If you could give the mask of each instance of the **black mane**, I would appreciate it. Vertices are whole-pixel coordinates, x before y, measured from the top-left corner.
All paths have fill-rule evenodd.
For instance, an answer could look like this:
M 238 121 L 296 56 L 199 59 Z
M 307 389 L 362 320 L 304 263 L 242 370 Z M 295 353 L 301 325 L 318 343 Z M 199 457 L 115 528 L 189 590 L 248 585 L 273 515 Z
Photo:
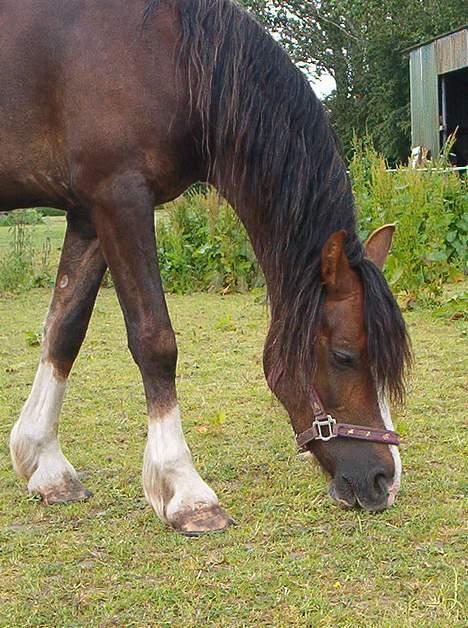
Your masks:
M 382 274 L 364 255 L 364 249 L 357 236 L 355 209 L 350 182 L 326 113 L 305 77 L 292 63 L 281 47 L 250 15 L 230 0 L 175 0 L 181 15 L 180 63 L 191 89 L 191 107 L 201 118 L 203 133 L 202 151 L 209 168 L 209 180 L 233 205 L 246 226 L 268 281 L 276 347 L 280 350 L 282 363 L 294 371 L 304 383 L 310 382 L 315 365 L 313 350 L 324 298 L 320 272 L 320 253 L 325 241 L 333 232 L 343 229 L 347 232 L 346 251 L 350 264 L 360 274 L 364 289 L 369 358 L 378 386 L 396 399 L 403 398 L 405 370 L 410 361 L 409 343 L 402 316 Z M 143 20 L 150 17 L 162 0 L 149 0 Z

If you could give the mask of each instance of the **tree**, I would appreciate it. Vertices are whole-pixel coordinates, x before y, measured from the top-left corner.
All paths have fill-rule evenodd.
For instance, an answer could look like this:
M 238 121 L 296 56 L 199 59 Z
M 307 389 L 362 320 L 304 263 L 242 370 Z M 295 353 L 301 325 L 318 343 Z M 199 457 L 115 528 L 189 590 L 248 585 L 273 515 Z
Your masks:
M 409 78 L 408 55 L 403 52 L 408 47 L 462 25 L 467 17 L 465 0 L 339 0 L 244 0 L 243 4 L 253 12 L 280 40 L 297 64 L 305 68 L 313 65 L 317 75 L 328 73 L 335 77 L 336 89 L 325 101 L 333 123 L 340 137 L 347 155 L 351 152 L 353 132 L 361 136 L 369 133 L 375 145 L 391 162 L 405 160 L 410 150 Z

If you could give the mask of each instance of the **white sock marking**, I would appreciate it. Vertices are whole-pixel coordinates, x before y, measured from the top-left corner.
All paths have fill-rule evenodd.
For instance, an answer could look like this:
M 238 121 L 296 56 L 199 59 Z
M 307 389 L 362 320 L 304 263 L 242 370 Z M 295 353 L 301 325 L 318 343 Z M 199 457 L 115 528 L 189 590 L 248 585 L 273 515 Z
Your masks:
M 393 483 L 389 490 L 388 506 L 392 506 L 394 504 L 396 496 L 400 488 L 402 469 L 402 465 L 399 450 L 395 445 L 389 445 L 389 448 L 394 461 L 395 470 Z M 379 405 L 382 419 L 387 430 L 393 431 L 394 429 L 389 406 L 386 400 L 379 396 Z
M 56 378 L 52 364 L 41 360 L 37 371 L 30 395 L 23 408 L 20 417 L 14 426 L 10 438 L 10 450 L 14 469 L 18 475 L 28 480 L 28 491 L 34 492 L 53 486 L 61 482 L 64 476 L 78 478 L 75 470 L 62 453 L 57 436 L 59 417 L 65 392 L 66 383 Z
M 179 407 L 176 406 L 163 417 L 150 417 L 148 431 L 148 438 L 144 456 L 143 475 L 143 485 L 146 498 L 161 519 L 169 522 L 179 513 L 185 510 L 192 509 L 198 504 L 217 504 L 218 500 L 214 492 L 201 478 L 193 465 L 191 455 L 185 440 L 182 428 Z

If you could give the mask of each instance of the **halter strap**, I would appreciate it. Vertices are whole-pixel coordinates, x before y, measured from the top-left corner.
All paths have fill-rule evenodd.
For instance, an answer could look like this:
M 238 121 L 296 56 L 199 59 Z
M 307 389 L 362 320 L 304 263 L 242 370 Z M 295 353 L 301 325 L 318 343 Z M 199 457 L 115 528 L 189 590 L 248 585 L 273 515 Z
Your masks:
M 400 436 L 394 431 L 355 425 L 344 423 L 339 423 L 330 415 L 326 412 L 318 394 L 314 387 L 311 387 L 310 396 L 311 405 L 314 416 L 314 420 L 311 427 L 296 436 L 297 445 L 303 450 L 310 442 L 318 440 L 325 442 L 338 437 L 347 438 L 398 446 L 400 443 Z

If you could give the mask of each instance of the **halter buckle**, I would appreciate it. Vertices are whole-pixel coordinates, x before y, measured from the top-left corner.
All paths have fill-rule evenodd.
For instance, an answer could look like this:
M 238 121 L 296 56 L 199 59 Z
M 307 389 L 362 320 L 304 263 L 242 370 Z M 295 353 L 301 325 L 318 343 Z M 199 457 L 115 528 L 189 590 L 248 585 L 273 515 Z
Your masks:
M 326 442 L 338 436 L 336 428 L 336 421 L 331 415 L 327 415 L 325 419 L 316 419 L 313 423 L 317 433 L 316 439 L 321 441 Z

